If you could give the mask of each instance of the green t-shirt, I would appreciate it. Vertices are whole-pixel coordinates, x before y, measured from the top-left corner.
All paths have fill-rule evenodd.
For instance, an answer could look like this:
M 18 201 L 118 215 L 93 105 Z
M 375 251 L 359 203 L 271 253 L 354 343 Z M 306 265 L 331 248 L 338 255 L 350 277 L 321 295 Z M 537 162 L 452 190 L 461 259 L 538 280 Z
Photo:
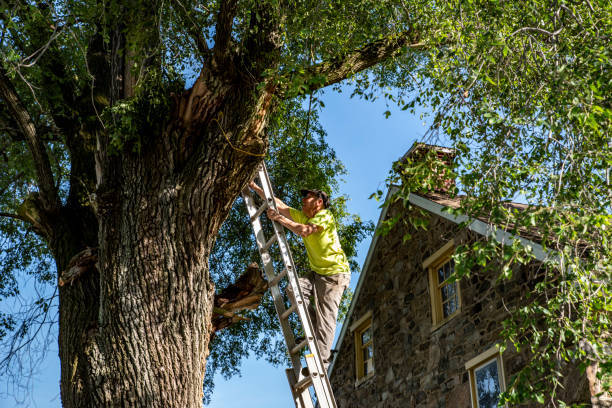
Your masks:
M 303 239 L 311 268 L 317 273 L 324 275 L 333 275 L 339 273 L 350 273 L 347 257 L 341 247 L 334 218 L 330 211 L 326 209 L 321 209 L 313 218 L 309 218 L 301 211 L 290 207 L 290 214 L 292 219 L 297 222 L 303 224 L 309 224 L 322 227 L 322 231 L 311 234 Z

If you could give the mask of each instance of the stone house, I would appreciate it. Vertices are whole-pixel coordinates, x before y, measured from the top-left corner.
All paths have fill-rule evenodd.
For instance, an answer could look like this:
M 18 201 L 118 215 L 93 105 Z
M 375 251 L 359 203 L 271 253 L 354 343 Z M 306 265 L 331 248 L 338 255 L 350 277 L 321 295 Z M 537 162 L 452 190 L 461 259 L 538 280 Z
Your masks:
M 336 345 L 337 352 L 330 368 L 330 379 L 339 408 L 413 407 L 494 408 L 497 403 L 497 397 L 511 377 L 524 363 L 526 357 L 508 348 L 502 354 L 497 347 L 502 321 L 508 317 L 507 308 L 511 308 L 525 301 L 524 293 L 530 290 L 540 263 L 547 256 L 538 243 L 497 230 L 479 220 L 471 220 L 467 229 L 458 227 L 466 219 L 444 212 L 445 207 L 457 208 L 461 199 L 451 199 L 443 191 L 411 195 L 409 200 L 417 208 L 424 209 L 429 221 L 428 228 L 408 231 L 406 227 L 397 227 L 387 235 L 374 237 L 361 273 L 350 308 Z M 511 280 L 499 283 L 495 274 L 474 270 L 468 279 L 452 282 L 446 280 L 455 267 L 451 256 L 455 247 L 466 241 L 478 239 L 488 235 L 503 243 L 518 239 L 531 246 L 537 261 L 528 267 L 515 271 Z M 584 374 L 575 373 L 575 384 L 568 384 L 578 401 L 589 401 L 589 388 Z M 454 155 L 450 149 L 417 144 L 406 155 L 413 154 L 418 148 L 435 149 L 439 155 Z M 383 209 L 378 222 L 404 209 L 401 205 Z M 403 243 L 404 232 L 410 232 L 412 238 Z

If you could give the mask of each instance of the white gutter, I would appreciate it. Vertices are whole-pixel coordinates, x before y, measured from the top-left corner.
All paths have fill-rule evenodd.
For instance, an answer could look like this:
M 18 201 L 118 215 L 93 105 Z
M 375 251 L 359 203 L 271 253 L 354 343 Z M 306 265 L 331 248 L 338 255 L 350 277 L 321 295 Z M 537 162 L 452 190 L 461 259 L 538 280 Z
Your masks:
M 519 240 L 523 246 L 529 249 L 537 260 L 543 262 L 551 259 L 541 245 L 525 238 L 511 234 L 506 231 L 492 226 L 478 219 L 472 219 L 465 215 L 453 215 L 443 210 L 447 207 L 418 195 L 410 193 L 409 197 L 409 201 L 415 205 L 427 210 L 432 213 L 458 224 L 464 222 L 472 220 L 468 225 L 468 229 L 487 237 L 492 236 L 498 242 L 503 245 L 511 245 L 515 240 Z

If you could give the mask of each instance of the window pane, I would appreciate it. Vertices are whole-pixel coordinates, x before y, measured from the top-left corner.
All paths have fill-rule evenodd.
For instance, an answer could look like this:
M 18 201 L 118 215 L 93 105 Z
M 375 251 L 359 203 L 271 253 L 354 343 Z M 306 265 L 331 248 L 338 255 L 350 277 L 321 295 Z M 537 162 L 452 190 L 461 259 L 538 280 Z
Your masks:
M 442 284 L 445 281 L 451 276 L 454 271 L 454 260 L 451 258 L 449 261 L 439 267 L 437 273 L 438 271 L 438 284 Z
M 452 314 L 452 310 L 450 302 L 443 304 L 443 317 L 445 318 L 451 315 Z
M 370 341 L 371 337 L 371 327 L 370 327 L 364 331 L 361 336 L 362 345 L 364 345 L 366 344 Z
M 444 269 L 444 265 L 442 265 L 438 270 L 438 284 L 441 284 L 445 279 Z
M 443 303 L 447 301 L 449 297 L 449 286 L 451 286 L 447 284 L 441 287 L 441 298 Z
M 493 360 L 478 369 L 474 370 L 476 385 L 478 408 L 496 408 L 499 398 L 500 391 L 497 362 L 497 358 Z
M 444 318 L 449 316 L 453 314 L 458 308 L 458 302 L 456 290 L 456 283 L 452 284 L 446 285 L 442 288 L 442 295 L 443 305 L 442 303 L 443 316 Z
M 370 346 L 364 348 L 363 351 L 363 357 L 364 361 L 365 361 L 372 358 L 373 352 L 371 344 Z
M 449 273 L 449 277 L 453 272 L 454 274 L 454 267 L 455 265 L 454 260 L 452 257 L 447 264 L 448 265 Z
M 441 289 L 442 293 L 442 302 L 446 302 L 449 298 L 454 298 L 456 293 L 456 282 L 453 283 L 444 285 Z
M 448 262 L 444 264 L 444 280 L 448 279 L 450 275 L 451 272 L 450 263 Z

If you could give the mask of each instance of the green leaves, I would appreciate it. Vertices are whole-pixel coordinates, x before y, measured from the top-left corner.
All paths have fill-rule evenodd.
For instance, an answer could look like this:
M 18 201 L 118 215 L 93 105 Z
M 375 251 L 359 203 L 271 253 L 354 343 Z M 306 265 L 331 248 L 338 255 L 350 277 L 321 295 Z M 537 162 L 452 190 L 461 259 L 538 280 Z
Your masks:
M 111 153 L 119 154 L 127 144 L 131 151 L 138 152 L 146 141 L 141 139 L 144 135 L 152 138 L 163 129 L 163 125 L 167 122 L 172 103 L 170 95 L 181 91 L 184 85 L 179 76 L 172 72 L 161 72 L 151 68 L 145 75 L 140 85 L 136 90 L 135 96 L 127 100 L 121 100 L 112 106 L 105 109 L 102 116 L 107 124 L 111 149 Z
M 609 96 L 612 90 L 609 38 L 612 33 L 612 6 L 605 2 L 557 3 L 550 1 L 510 2 L 452 1 L 437 5 L 423 21 L 425 40 L 437 42 L 411 71 L 411 78 L 391 75 L 407 90 L 417 77 L 422 87 L 416 97 L 399 105 L 408 110 L 415 104 L 427 104 L 435 114 L 427 136 L 444 138 L 459 152 L 454 168 L 462 206 L 452 213 L 486 221 L 494 227 L 539 242 L 550 254 L 550 260 L 541 266 L 541 275 L 532 277 L 534 286 L 528 305 L 515 310 L 504 326 L 503 339 L 518 349 L 531 351 L 530 361 L 515 375 L 503 400 L 513 407 L 531 400 L 539 404 L 558 403 L 558 391 L 563 380 L 558 365 L 598 362 L 603 376 L 610 376 L 607 355 L 581 351 L 580 339 L 587 339 L 593 350 L 609 342 L 610 320 L 607 312 L 612 272 L 610 223 L 612 195 L 609 174 L 612 165 L 611 122 Z M 462 277 L 482 268 L 496 274 L 500 282 L 515 278 L 515 271 L 533 261 L 533 251 L 516 240 L 506 246 L 484 239 L 461 247 L 455 255 L 457 277 Z M 390 202 L 405 201 L 411 192 L 433 190 L 439 167 L 426 159 L 419 162 L 406 162 L 394 167 L 388 184 L 402 184 Z M 399 222 L 397 216 L 386 224 L 386 232 Z

